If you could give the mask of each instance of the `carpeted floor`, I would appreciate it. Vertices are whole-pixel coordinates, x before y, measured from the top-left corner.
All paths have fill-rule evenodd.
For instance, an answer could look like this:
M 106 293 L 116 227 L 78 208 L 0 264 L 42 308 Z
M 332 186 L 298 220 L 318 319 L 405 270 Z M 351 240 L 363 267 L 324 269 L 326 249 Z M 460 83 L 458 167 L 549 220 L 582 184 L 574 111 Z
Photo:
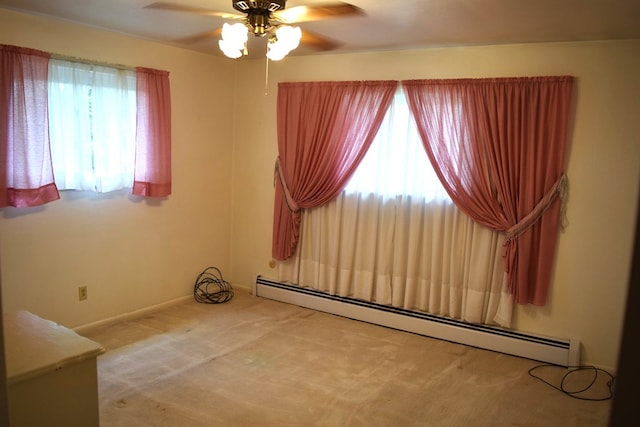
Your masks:
M 251 296 L 243 290 L 235 290 L 235 296 L 229 303 L 209 305 L 186 301 L 142 317 L 84 331 L 84 335 L 105 346 L 107 352 L 97 358 L 101 427 L 169 426 L 173 427 L 228 426 L 497 426 L 607 426 L 610 401 L 589 401 L 572 398 L 530 376 L 527 370 L 541 363 L 411 334 Z M 573 390 L 581 389 L 593 379 L 593 372 L 576 372 L 567 385 Z M 608 395 L 605 380 L 598 377 L 593 387 L 579 396 L 595 398 Z M 537 371 L 550 382 L 559 385 L 565 369 L 554 367 Z

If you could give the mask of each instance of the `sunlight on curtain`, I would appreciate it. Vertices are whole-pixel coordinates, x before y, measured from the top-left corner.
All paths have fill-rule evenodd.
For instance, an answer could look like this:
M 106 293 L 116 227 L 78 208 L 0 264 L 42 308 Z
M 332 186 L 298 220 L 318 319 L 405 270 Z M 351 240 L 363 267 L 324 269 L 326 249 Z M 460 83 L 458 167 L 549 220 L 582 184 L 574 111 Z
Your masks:
M 373 81 L 339 82 L 319 82 L 279 83 L 277 108 L 278 156 L 276 163 L 277 184 L 275 189 L 272 255 L 276 260 L 285 260 L 292 256 L 298 243 L 302 210 L 320 206 L 336 198 L 353 175 L 372 143 L 392 102 L 398 81 Z
M 303 213 L 300 243 L 294 257 L 279 264 L 278 279 L 341 296 L 350 297 L 412 310 L 417 310 L 477 323 L 510 326 L 512 302 L 506 290 L 502 262 L 503 235 L 476 224 L 455 207 L 440 183 L 428 160 L 402 92 L 398 92 L 377 136 L 358 169 L 341 195 L 335 200 L 321 207 L 307 210 Z
M 171 152 L 171 99 L 169 75 L 168 71 L 136 67 L 136 103 L 137 107 L 136 120 L 135 155 L 134 180 L 132 194 L 147 197 L 168 197 L 172 191 Z
M 52 155 L 58 189 L 105 192 L 132 187 L 135 147 L 136 103 L 136 80 L 135 71 L 53 59 L 49 62 L 49 106 Z
M 398 91 L 383 122 L 374 142 L 354 175 L 345 189 L 346 193 L 377 194 L 385 198 L 394 198 L 398 195 L 410 196 L 424 200 L 450 200 L 433 169 L 428 164 L 428 158 L 417 136 L 415 125 L 410 115 L 409 109 L 402 92 Z
M 458 207 L 480 224 L 505 233 L 504 259 L 508 290 L 517 304 L 546 305 L 566 192 L 567 178 L 565 172 L 573 83 L 573 76 L 523 77 L 403 81 L 403 88 L 425 148 L 439 176 Z
M 47 82 L 49 54 L 38 50 L 0 44 L 0 206 L 31 207 L 45 204 L 60 198 L 55 182 L 51 159 L 47 109 Z

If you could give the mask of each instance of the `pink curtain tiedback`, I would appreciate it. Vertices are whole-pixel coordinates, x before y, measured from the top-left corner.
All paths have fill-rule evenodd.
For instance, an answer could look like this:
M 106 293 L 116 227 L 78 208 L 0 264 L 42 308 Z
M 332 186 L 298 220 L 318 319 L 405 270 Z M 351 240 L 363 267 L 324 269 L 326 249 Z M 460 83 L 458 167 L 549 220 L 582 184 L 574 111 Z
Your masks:
M 566 180 L 564 171 L 567 132 L 572 93 L 573 78 L 569 76 L 547 77 L 443 80 L 415 80 L 402 83 L 427 153 L 439 177 L 456 205 L 476 221 L 493 229 L 506 232 L 504 257 L 509 289 L 516 303 L 542 305 L 546 303 L 559 229 L 561 200 Z
M 278 88 L 277 123 L 279 157 L 277 163 L 277 183 L 275 191 L 275 202 L 272 251 L 275 259 L 282 260 L 289 258 L 294 252 L 298 241 L 300 226 L 300 209 L 320 206 L 334 199 L 344 187 L 369 148 L 380 126 L 397 87 L 397 81 L 359 82 L 320 82 L 280 83 Z
M 50 148 L 48 118 L 48 65 L 50 54 L 32 49 L 4 45 L 0 45 L 0 206 L 31 207 L 44 204 L 60 198 L 54 179 Z
M 165 197 L 171 194 L 171 113 L 169 72 L 139 67 L 136 70 L 137 92 L 137 116 L 135 162 L 134 181 L 132 194 L 149 197 Z

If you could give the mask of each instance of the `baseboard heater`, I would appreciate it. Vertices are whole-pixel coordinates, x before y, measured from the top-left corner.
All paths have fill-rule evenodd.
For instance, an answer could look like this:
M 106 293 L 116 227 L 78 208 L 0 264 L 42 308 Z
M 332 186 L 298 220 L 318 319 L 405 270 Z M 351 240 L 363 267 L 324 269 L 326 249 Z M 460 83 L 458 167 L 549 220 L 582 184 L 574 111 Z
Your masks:
M 257 276 L 254 292 L 256 296 L 274 300 L 391 328 L 426 336 L 548 363 L 568 367 L 576 367 L 580 365 L 580 340 L 552 338 L 524 333 L 497 327 L 469 323 L 417 311 L 402 309 L 351 298 L 335 296 L 308 288 L 304 288 Z

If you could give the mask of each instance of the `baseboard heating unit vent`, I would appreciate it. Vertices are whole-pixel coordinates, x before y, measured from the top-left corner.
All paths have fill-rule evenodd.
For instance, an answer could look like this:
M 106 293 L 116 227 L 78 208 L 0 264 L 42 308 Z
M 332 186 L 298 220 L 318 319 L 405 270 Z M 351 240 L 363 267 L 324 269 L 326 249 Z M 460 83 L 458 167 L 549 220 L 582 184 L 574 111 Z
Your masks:
M 580 341 L 545 337 L 484 325 L 472 324 L 430 314 L 397 308 L 345 297 L 338 297 L 314 290 L 291 285 L 257 276 L 255 295 L 261 297 L 383 326 L 417 334 L 539 361 L 569 367 L 580 366 Z

